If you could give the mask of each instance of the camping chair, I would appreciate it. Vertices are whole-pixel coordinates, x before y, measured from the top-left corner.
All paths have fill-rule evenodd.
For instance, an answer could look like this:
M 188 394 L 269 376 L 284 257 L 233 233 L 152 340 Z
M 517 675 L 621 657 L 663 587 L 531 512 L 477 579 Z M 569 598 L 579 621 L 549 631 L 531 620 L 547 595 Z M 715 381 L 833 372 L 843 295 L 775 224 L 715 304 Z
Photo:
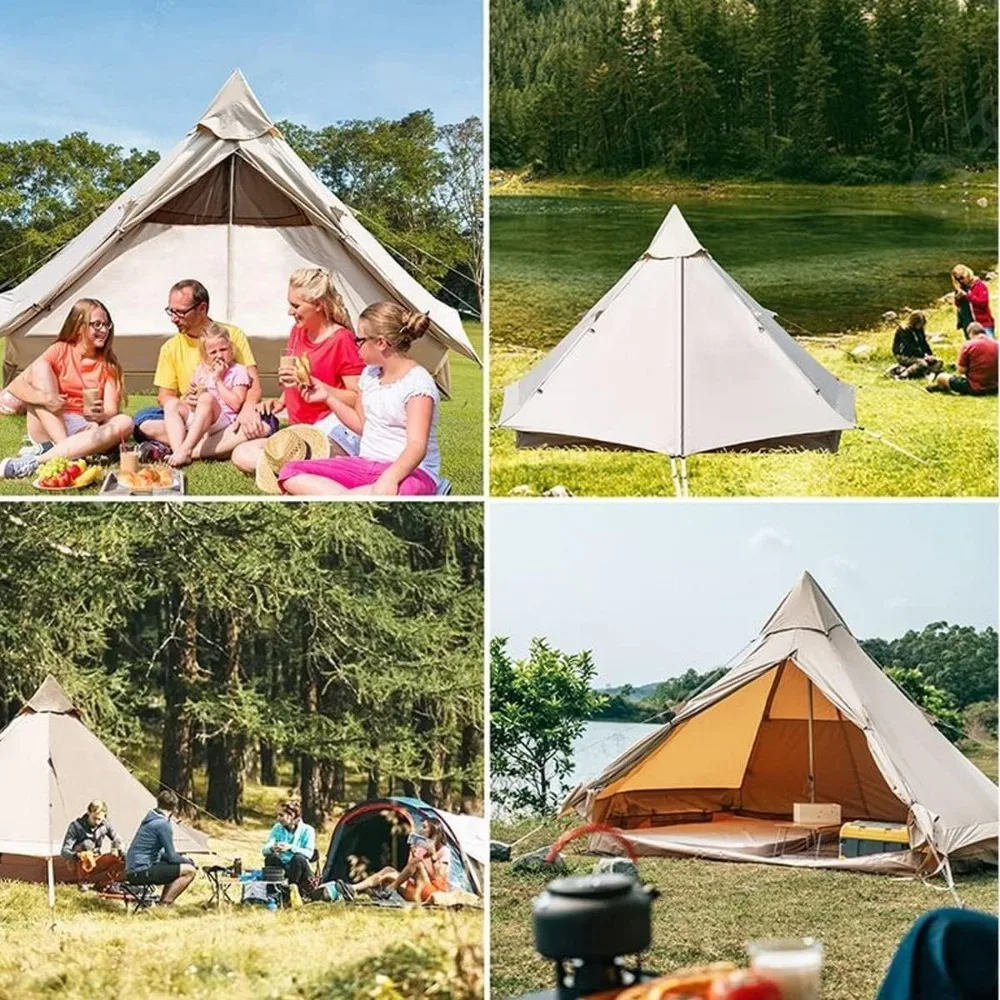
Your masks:
M 126 873 L 125 880 L 112 886 L 102 895 L 108 898 L 121 898 L 124 904 L 126 913 L 134 914 L 151 907 L 155 903 L 160 886 L 141 884 L 133 884 L 128 881 L 128 873 Z

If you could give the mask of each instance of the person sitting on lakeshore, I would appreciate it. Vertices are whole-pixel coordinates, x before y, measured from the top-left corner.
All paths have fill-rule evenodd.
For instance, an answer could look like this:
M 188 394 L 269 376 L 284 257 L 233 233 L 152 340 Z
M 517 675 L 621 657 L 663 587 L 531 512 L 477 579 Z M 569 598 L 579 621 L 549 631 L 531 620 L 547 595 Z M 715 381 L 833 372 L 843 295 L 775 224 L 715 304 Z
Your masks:
M 144 444 L 143 459 L 165 459 L 170 445 L 165 418 L 167 403 L 172 399 L 183 400 L 193 408 L 197 402 L 197 391 L 192 388 L 193 375 L 202 363 L 200 341 L 213 322 L 209 315 L 210 294 L 202 283 L 194 279 L 183 279 L 170 288 L 166 311 L 178 332 L 161 346 L 153 381 L 158 393 L 158 406 L 141 410 L 135 417 L 135 438 Z M 226 327 L 232 343 L 235 361 L 246 368 L 251 380 L 244 403 L 233 423 L 219 431 L 208 433 L 195 447 L 191 457 L 196 460 L 228 457 L 239 442 L 269 436 L 278 424 L 265 422 L 256 407 L 262 394 L 256 362 L 244 331 L 230 324 L 217 324 Z
M 55 342 L 8 386 L 10 393 L 26 405 L 28 437 L 32 443 L 17 456 L 0 461 L 0 478 L 23 478 L 32 476 L 41 462 L 56 458 L 72 460 L 113 450 L 132 433 L 133 419 L 120 411 L 126 398 L 123 370 L 113 350 L 114 324 L 106 307 L 96 299 L 82 298 L 72 306 Z
M 440 454 L 436 434 L 439 394 L 431 374 L 407 355 L 413 342 L 424 335 L 431 324 L 427 315 L 410 311 L 393 302 L 378 302 L 367 307 L 360 315 L 355 343 L 366 366 L 359 379 L 360 395 L 354 407 L 347 404 L 329 387 L 314 377 L 302 395 L 309 401 L 324 399 L 340 421 L 361 437 L 358 455 L 288 462 L 279 473 L 279 487 L 286 493 L 325 495 L 351 492 L 381 495 L 427 495 L 436 493 L 440 475 Z
M 303 900 L 310 898 L 311 863 L 316 850 L 316 836 L 314 828 L 301 820 L 301 805 L 297 800 L 289 799 L 280 806 L 277 815 L 277 821 L 271 830 L 262 851 L 265 867 L 281 867 L 284 871 L 289 884 L 296 885 Z
M 996 395 L 998 388 L 998 355 L 1000 351 L 1000 344 L 988 335 L 980 323 L 971 323 L 968 330 L 970 340 L 962 346 L 958 358 L 956 375 L 940 374 L 925 388 L 930 392 L 941 392 L 968 395 Z
M 916 378 L 926 375 L 939 373 L 943 368 L 943 362 L 933 354 L 927 340 L 925 331 L 926 319 L 924 312 L 914 311 L 908 316 L 905 326 L 898 327 L 894 335 L 892 351 L 897 363 L 886 373 L 892 377 L 902 380 Z
M 166 400 L 164 408 L 166 430 L 172 453 L 166 461 L 176 467 L 191 464 L 194 449 L 209 435 L 219 434 L 234 423 L 246 399 L 252 380 L 246 367 L 235 362 L 233 346 L 228 329 L 218 324 L 210 324 L 198 341 L 202 362 L 192 375 L 191 390 L 197 393 L 196 402 L 192 406 L 186 398 L 171 397 Z
M 125 869 L 123 843 L 108 819 L 106 803 L 100 799 L 89 802 L 85 814 L 69 823 L 61 851 L 61 857 L 69 863 L 71 870 L 82 888 L 88 883 L 99 889 L 120 880 Z M 110 841 L 111 852 L 104 852 L 104 841 Z
M 161 905 L 172 905 L 194 880 L 197 870 L 193 861 L 177 852 L 174 846 L 171 817 L 178 807 L 178 796 L 169 789 L 164 789 L 156 796 L 157 807 L 145 816 L 132 840 L 126 856 L 126 870 L 124 878 L 129 884 L 144 885 L 159 885 L 164 887 L 160 899 Z
M 955 289 L 956 308 L 959 313 L 959 325 L 964 304 L 971 308 L 972 320 L 983 327 L 987 336 L 995 337 L 995 321 L 990 309 L 988 285 L 965 265 L 959 264 L 952 269 L 952 282 Z M 970 337 L 968 327 L 965 328 L 966 338 Z
M 406 864 L 400 872 L 389 866 L 353 885 L 347 886 L 347 891 L 353 894 L 377 892 L 386 896 L 398 891 L 407 901 L 427 904 L 435 892 L 448 892 L 451 855 L 450 848 L 447 844 L 441 824 L 435 819 L 425 819 L 422 824 L 420 834 L 409 837 L 410 853 Z

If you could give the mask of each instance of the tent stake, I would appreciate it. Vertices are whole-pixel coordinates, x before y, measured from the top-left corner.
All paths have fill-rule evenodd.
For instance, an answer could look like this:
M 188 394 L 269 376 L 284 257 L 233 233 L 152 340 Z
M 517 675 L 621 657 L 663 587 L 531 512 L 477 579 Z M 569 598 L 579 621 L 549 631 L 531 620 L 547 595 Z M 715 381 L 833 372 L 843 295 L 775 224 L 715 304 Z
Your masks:
M 909 458 L 921 464 L 927 464 L 927 461 L 888 440 L 880 433 L 876 432 L 860 427 L 861 431 L 875 440 L 899 452 Z

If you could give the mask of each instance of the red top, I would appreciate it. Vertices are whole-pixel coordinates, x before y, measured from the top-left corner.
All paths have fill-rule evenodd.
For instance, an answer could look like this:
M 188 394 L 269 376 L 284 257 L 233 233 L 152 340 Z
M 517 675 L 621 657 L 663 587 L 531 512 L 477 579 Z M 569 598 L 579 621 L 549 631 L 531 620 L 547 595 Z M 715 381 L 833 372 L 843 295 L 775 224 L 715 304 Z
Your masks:
M 303 327 L 295 325 L 290 333 L 288 351 L 296 356 L 303 355 L 310 357 L 311 373 L 319 380 L 335 388 L 345 389 L 344 377 L 359 376 L 365 366 L 355 345 L 352 332 L 344 327 L 338 327 L 333 335 L 319 343 L 310 340 Z M 324 402 L 306 402 L 297 388 L 284 388 L 283 397 L 291 424 L 306 423 L 312 425 L 330 413 L 330 407 Z
M 994 328 L 994 318 L 990 310 L 989 301 L 989 292 L 988 287 L 982 279 L 977 278 L 966 292 L 972 309 L 974 320 L 985 327 Z
M 83 388 L 103 390 L 105 383 L 111 379 L 111 374 L 103 359 L 82 357 L 77 354 L 72 343 L 57 340 L 41 355 L 52 370 L 57 380 L 59 392 L 65 399 L 64 411 L 83 415 Z
M 965 368 L 970 389 L 976 393 L 996 392 L 998 387 L 998 353 L 1000 353 L 1000 344 L 995 340 L 986 336 L 975 336 L 962 346 L 958 359 L 958 366 Z

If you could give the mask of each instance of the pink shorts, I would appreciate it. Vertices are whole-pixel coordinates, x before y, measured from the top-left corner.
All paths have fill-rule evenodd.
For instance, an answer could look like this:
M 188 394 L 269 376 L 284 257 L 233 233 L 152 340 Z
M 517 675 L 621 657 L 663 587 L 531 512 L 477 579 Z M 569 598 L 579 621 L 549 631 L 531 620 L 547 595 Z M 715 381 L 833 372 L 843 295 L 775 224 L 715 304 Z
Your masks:
M 374 484 L 391 463 L 352 456 L 323 459 L 296 461 L 285 464 L 279 473 L 279 486 L 294 475 L 305 474 L 323 476 L 336 482 L 347 489 L 353 489 Z M 422 469 L 417 468 L 399 484 L 398 495 L 433 495 L 436 491 L 436 484 L 432 477 Z

